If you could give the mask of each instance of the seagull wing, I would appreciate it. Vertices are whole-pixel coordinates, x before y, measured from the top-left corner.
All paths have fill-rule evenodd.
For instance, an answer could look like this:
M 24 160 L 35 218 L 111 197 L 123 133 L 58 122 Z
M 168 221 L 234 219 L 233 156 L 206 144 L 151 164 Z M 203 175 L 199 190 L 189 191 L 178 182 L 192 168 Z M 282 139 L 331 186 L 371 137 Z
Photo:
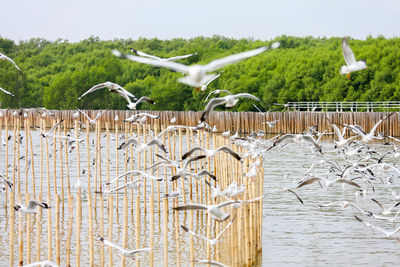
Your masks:
M 384 208 L 382 204 L 380 202 L 373 198 L 370 199 L 375 202 L 381 209 L 382 210 L 384 210 Z
M 187 58 L 192 56 L 196 54 L 186 54 L 188 55 L 184 55 L 172 57 L 165 59 L 168 61 L 174 61 Z
M 84 117 L 86 117 L 90 122 L 91 120 L 91 119 L 87 114 L 82 111 L 83 110 L 78 109 L 78 111 L 84 115 Z
M 236 214 L 232 219 L 222 230 L 215 238 L 215 240 L 219 239 L 222 234 L 231 226 L 233 222 L 236 218 Z
M 194 161 L 196 161 L 207 157 L 204 155 L 201 155 L 191 158 L 187 161 L 185 163 L 183 167 L 183 169 L 186 169 L 189 163 L 190 163 Z
M 182 156 L 182 160 L 184 160 L 188 157 L 193 153 L 196 151 L 205 151 L 205 149 L 201 147 L 195 147 L 193 148 L 188 151 Z
M 95 91 L 106 87 L 105 84 L 106 83 L 100 83 L 102 84 L 98 84 L 92 87 L 79 97 L 78 100 L 82 98 L 84 96 Z
M 1 53 L 0 54 L 0 59 L 1 59 L 11 62 L 22 75 L 23 73 L 21 70 L 14 61 L 14 60 L 5 55 Z
M 309 178 L 311 179 L 306 180 L 299 184 L 296 188 L 300 188 L 306 185 L 308 185 L 314 183 L 314 182 L 322 180 L 321 178 L 317 177 L 312 177 L 314 178 Z
M 205 236 L 197 233 L 191 230 L 183 225 L 181 225 L 181 228 L 184 230 L 188 233 L 199 238 L 204 239 L 202 240 L 208 241 L 209 239 Z
M 178 72 L 188 73 L 189 67 L 185 65 L 179 63 L 168 61 L 161 61 L 148 58 L 140 57 L 131 55 L 127 55 L 126 57 L 131 60 L 137 62 L 151 65 L 159 67 L 165 67 L 174 70 Z
M 175 207 L 172 209 L 177 210 L 207 210 L 208 208 L 208 206 L 200 204 L 187 204 L 187 205 Z
M 136 146 L 140 144 L 136 139 L 135 137 L 132 137 L 130 138 L 126 141 L 121 144 L 118 148 L 119 149 L 123 149 L 127 147 L 128 145 L 133 144 Z
M 143 96 L 138 99 L 140 100 L 137 100 L 136 104 L 142 103 L 143 102 L 147 102 L 151 104 L 155 104 L 155 102 L 151 99 L 149 97 Z
M 202 122 L 206 120 L 209 114 L 216 106 L 221 105 L 226 103 L 226 98 L 224 97 L 220 98 L 214 98 L 209 101 L 206 107 L 201 116 L 200 121 Z
M 296 197 L 299 201 L 300 202 L 303 204 L 305 203 L 303 201 L 298 194 L 294 191 L 290 189 L 287 190 L 287 191 L 295 195 Z
M 55 129 L 65 120 L 63 119 L 57 123 L 52 127 L 48 133 L 49 134 L 51 134 L 54 130 Z
M 241 157 L 234 151 L 230 148 L 225 146 L 218 148 L 217 151 L 223 151 L 231 155 L 236 159 L 240 161 L 241 159 Z
M 100 118 L 103 114 L 107 112 L 109 109 L 107 109 L 97 114 L 94 120 L 95 121 Z
M 347 39 L 345 38 L 342 39 L 342 44 L 343 56 L 345 61 L 347 65 L 351 65 L 356 64 L 356 60 L 353 52 L 348 43 Z
M 385 116 L 374 125 L 370 131 L 370 134 L 373 135 L 378 126 L 384 121 L 389 118 L 395 113 L 393 112 Z
M 0 87 L 0 91 L 1 91 L 12 96 L 13 96 L 15 95 L 10 92 Z
M 162 60 L 162 58 L 152 55 L 145 53 L 145 52 L 133 49 L 131 49 L 131 51 L 138 55 L 138 56 L 150 58 L 156 60 L 160 60 L 158 61 Z
M 359 188 L 361 188 L 357 183 L 344 179 L 338 179 L 334 181 L 336 182 L 334 183 L 345 183 L 352 186 Z
M 262 101 L 259 98 L 251 94 L 247 93 L 242 93 L 234 95 L 234 98 L 247 98 L 257 101 Z
M 252 57 L 257 55 L 267 50 L 269 48 L 265 47 L 260 48 L 248 51 L 233 55 L 229 56 L 219 59 L 215 60 L 204 66 L 205 71 L 208 72 L 214 71 L 220 68 L 233 63 L 240 61 L 249 57 Z
M 159 139 L 156 138 L 152 140 L 147 144 L 149 146 L 154 145 L 158 146 L 160 149 L 166 153 L 168 153 L 164 145 Z

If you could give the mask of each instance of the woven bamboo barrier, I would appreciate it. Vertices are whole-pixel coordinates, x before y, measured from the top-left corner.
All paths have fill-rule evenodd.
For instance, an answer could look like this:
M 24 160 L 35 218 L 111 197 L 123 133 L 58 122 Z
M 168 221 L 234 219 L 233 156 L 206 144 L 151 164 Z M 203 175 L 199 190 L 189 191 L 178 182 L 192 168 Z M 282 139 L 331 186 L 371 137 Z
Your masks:
M 237 207 L 229 206 L 222 209 L 231 215 L 229 219 L 223 222 L 214 221 L 207 213 L 196 211 L 173 211 L 173 207 L 190 203 L 215 204 L 226 201 L 225 197 L 212 198 L 210 189 L 203 180 L 181 179 L 175 182 L 169 181 L 176 169 L 160 167 L 153 174 L 168 180 L 144 182 L 136 189 L 122 190 L 118 193 L 100 194 L 95 192 L 110 189 L 104 183 L 126 171 L 145 168 L 160 160 L 155 154 L 162 153 L 158 148 L 151 147 L 140 153 L 133 153 L 133 146 L 120 150 L 116 148 L 136 132 L 140 141 L 148 141 L 162 130 L 166 125 L 155 124 L 136 126 L 126 123 L 114 122 L 115 113 L 102 120 L 90 131 L 80 130 L 76 121 L 65 120 L 53 139 L 43 138 L 33 128 L 26 132 L 30 142 L 18 142 L 16 137 L 24 124 L 52 126 L 62 115 L 58 112 L 55 118 L 30 117 L 26 119 L 9 116 L 0 118 L 1 126 L 13 127 L 15 135 L 0 152 L 1 157 L 11 157 L 4 162 L 13 162 L 6 176 L 19 188 L 7 189 L 7 198 L 2 198 L 7 204 L 8 233 L 0 236 L 9 246 L 8 256 L 0 261 L 13 266 L 49 259 L 62 266 L 177 266 L 194 266 L 194 260 L 204 259 L 215 260 L 230 266 L 248 266 L 261 265 L 262 200 Z M 218 186 L 222 189 L 235 182 L 239 185 L 245 185 L 246 189 L 237 199 L 246 200 L 260 196 L 263 192 L 263 170 L 260 163 L 257 177 L 251 181 L 244 178 L 250 163 L 256 160 L 247 158 L 240 162 L 225 153 L 218 153 L 213 157 L 189 164 L 190 171 L 195 173 L 205 168 L 217 175 L 217 182 L 210 180 L 214 186 Z M 194 146 L 213 148 L 230 145 L 236 152 L 243 152 L 239 147 L 231 145 L 228 140 L 218 135 L 201 130 L 196 132 L 190 131 L 165 132 L 161 138 L 168 149 L 168 158 L 179 160 L 184 152 Z M 46 211 L 39 209 L 36 215 L 26 215 L 13 210 L 14 203 L 27 203 L 34 195 L 37 200 L 44 200 L 52 207 Z M 151 247 L 152 251 L 134 259 L 122 255 L 118 250 L 108 247 L 99 241 L 98 235 L 124 248 L 132 250 L 138 248 Z M 232 226 L 222 235 L 220 242 L 213 246 L 183 231 L 180 226 L 184 225 L 211 238 L 218 234 L 233 218 Z M 70 127 L 79 130 L 71 136 L 89 139 L 80 143 L 72 144 L 60 139 L 60 134 Z M 164 198 L 165 193 L 174 191 L 180 188 L 182 195 L 175 199 Z M 119 180 L 119 185 L 135 180 L 137 176 L 129 175 Z M 171 119 L 169 114 L 161 113 L 165 123 Z M 183 112 L 177 118 L 179 123 L 186 119 Z M 41 179 L 33 179 L 37 173 L 41 173 Z M 20 155 L 30 156 L 30 162 Z M 26 175 L 18 173 L 19 167 Z M 119 135 L 126 134 L 121 140 Z M 110 131 L 116 126 L 117 131 Z
M 336 123 L 358 124 L 363 126 L 367 131 L 387 113 L 381 112 L 299 112 L 293 111 L 260 113 L 262 112 L 241 112 L 215 111 L 210 114 L 207 122 L 211 127 L 216 126 L 218 132 L 224 132 L 230 130 L 231 132 L 248 133 L 261 130 L 267 133 L 273 134 L 286 133 L 301 133 L 308 129 L 307 126 L 318 124 L 319 131 L 327 130 L 332 131 L 327 118 Z M 109 110 L 99 119 L 101 123 L 101 130 L 105 130 L 107 121 L 110 131 L 120 127 L 125 127 L 122 120 L 132 115 L 144 112 L 160 116 L 160 119 L 148 119 L 146 123 L 152 128 L 163 129 L 167 126 L 172 118 L 176 117 L 176 125 L 196 126 L 201 116 L 201 111 L 197 112 L 193 111 L 143 111 Z M 400 113 L 396 112 L 391 118 L 380 125 L 377 132 L 383 132 L 396 137 L 400 136 Z M 59 111 L 55 110 L 50 112 L 58 119 L 64 119 L 64 123 L 67 128 L 73 128 L 75 120 L 72 115 L 77 111 L 73 110 L 67 110 Z M 40 114 L 36 112 L 30 112 L 29 116 L 30 126 L 39 127 L 42 119 Z M 13 110 L 7 110 L 4 115 L 9 127 L 13 127 L 17 120 L 11 115 Z M 271 128 L 261 122 L 278 120 L 275 127 Z M 92 118 L 100 111 L 94 110 L 88 110 L 87 113 Z M 46 116 L 45 121 L 50 121 L 45 124 L 49 127 L 54 118 Z M 83 115 L 79 113 L 78 121 L 85 121 Z M 117 114 L 120 120 L 113 120 Z

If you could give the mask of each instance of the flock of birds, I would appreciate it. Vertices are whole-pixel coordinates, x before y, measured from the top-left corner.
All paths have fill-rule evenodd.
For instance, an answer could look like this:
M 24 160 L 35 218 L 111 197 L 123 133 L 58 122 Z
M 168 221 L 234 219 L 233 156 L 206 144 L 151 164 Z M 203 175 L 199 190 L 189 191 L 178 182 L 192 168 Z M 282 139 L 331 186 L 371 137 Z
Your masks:
M 391 143 L 387 147 L 392 148 L 383 154 L 370 148 L 368 144 L 378 139 L 390 138 L 396 142 L 400 141 L 393 137 L 382 134 L 375 135 L 377 127 L 393 114 L 389 114 L 383 118 L 367 134 L 360 125 L 341 124 L 330 122 L 335 133 L 318 132 L 316 125 L 303 134 L 287 134 L 266 140 L 264 131 L 254 132 L 243 138 L 236 132 L 233 136 L 229 131 L 221 134 L 236 144 L 246 148 L 247 152 L 240 154 L 225 146 L 211 150 L 203 147 L 195 147 L 185 153 L 180 160 L 174 161 L 168 157 L 168 152 L 160 138 L 165 131 L 171 132 L 181 127 L 190 128 L 186 126 L 175 125 L 176 119 L 172 119 L 169 126 L 150 141 L 142 143 L 136 135 L 126 137 L 117 149 L 122 150 L 132 145 L 135 152 L 141 152 L 154 145 L 165 155 L 155 154 L 160 159 L 157 163 L 145 170 L 132 170 L 120 175 L 106 184 L 112 188 L 99 193 L 103 194 L 115 192 L 128 187 L 137 187 L 145 178 L 160 181 L 164 179 L 153 175 L 155 169 L 163 165 L 175 170 L 175 174 L 170 181 L 182 178 L 204 179 L 207 185 L 211 188 L 212 198 L 221 198 L 224 202 L 209 205 L 192 203 L 175 207 L 174 210 L 194 210 L 206 212 L 215 220 L 221 221 L 231 220 L 215 238 L 210 239 L 182 225 L 182 229 L 189 234 L 204 240 L 212 246 L 219 242 L 223 233 L 231 226 L 236 217 L 222 209 L 227 207 L 239 208 L 243 205 L 258 201 L 271 194 L 282 193 L 289 193 L 295 196 L 301 204 L 306 204 L 297 192 L 304 187 L 316 183 L 326 189 L 338 184 L 343 184 L 355 189 L 358 196 L 365 198 L 370 195 L 370 190 L 374 191 L 377 183 L 381 183 L 389 189 L 397 203 L 385 208 L 377 199 L 372 199 L 382 210 L 378 213 L 365 210 L 350 201 L 320 205 L 322 207 L 338 205 L 344 207 L 353 206 L 361 213 L 355 219 L 374 229 L 383 232 L 387 238 L 393 238 L 400 229 L 388 232 L 361 218 L 362 216 L 394 222 L 400 210 L 393 217 L 389 217 L 400 204 L 400 198 L 392 187 L 393 179 L 388 173 L 400 174 L 400 170 L 393 164 L 385 162 L 388 157 L 400 158 L 400 148 Z M 288 143 L 307 144 L 319 155 L 324 154 L 320 140 L 322 136 L 327 134 L 336 134 L 335 147 L 345 160 L 345 164 L 324 160 L 315 161 L 298 184 L 289 188 L 277 188 L 266 194 L 252 200 L 241 200 L 237 197 L 245 191 L 245 186 L 234 183 L 221 190 L 214 182 L 219 178 L 205 169 L 191 174 L 188 164 L 201 159 L 213 157 L 217 153 L 226 153 L 242 163 L 245 157 L 255 158 L 266 155 L 272 149 L 283 149 Z M 268 47 L 263 47 L 215 60 L 205 65 L 195 65 L 187 66 L 174 61 L 192 56 L 192 54 L 168 58 L 160 58 L 134 49 L 130 50 L 136 55 L 126 55 L 114 50 L 112 54 L 137 62 L 170 69 L 182 73 L 183 77 L 177 81 L 204 91 L 210 83 L 219 77 L 222 73 L 216 74 L 212 72 L 228 65 L 279 47 L 279 43 L 275 43 Z M 195 130 L 204 129 L 214 133 L 219 131 L 206 123 L 209 115 L 217 106 L 234 107 L 241 98 L 247 98 L 254 101 L 262 101 L 257 97 L 248 93 L 233 94 L 226 90 L 218 89 L 209 93 L 206 99 L 215 94 L 226 93 L 226 96 L 212 98 L 205 107 L 197 126 L 191 128 Z M 110 82 L 105 82 L 94 86 L 81 95 L 79 100 L 91 93 L 104 88 L 125 98 L 129 109 L 136 109 L 139 104 L 144 102 L 155 104 L 153 100 L 146 96 L 141 96 L 138 100 L 133 94 L 117 84 Z M 342 42 L 343 56 L 347 64 L 340 69 L 341 74 L 349 74 L 367 67 L 364 61 L 357 61 L 345 38 Z M 149 251 L 154 248 L 145 248 L 134 250 L 128 250 L 99 236 L 97 240 L 120 251 L 125 257 L 133 257 L 140 253 Z M 37 206 L 44 209 L 51 208 L 47 203 L 30 200 L 27 207 L 17 203 L 14 207 L 15 211 L 23 213 L 36 213 Z M 121 121 L 143 125 L 149 118 L 156 119 L 160 117 L 151 114 L 139 113 L 126 118 Z M 257 160 L 249 166 L 249 171 L 243 175 L 251 181 L 255 179 L 261 161 Z M 93 119 L 80 109 L 73 115 L 77 120 L 82 113 L 90 125 L 94 125 L 107 110 L 99 113 Z M 60 120 L 48 131 L 39 130 L 42 138 L 55 138 L 55 130 L 64 120 Z M 128 175 L 136 176 L 139 178 L 125 184 L 113 187 L 121 178 Z M 84 141 L 72 133 L 61 137 L 67 139 L 70 145 Z M 52 261 L 46 261 L 30 264 L 25 266 L 56 266 Z M 177 191 L 166 194 L 165 198 L 177 198 L 182 194 L 178 186 Z M 222 263 L 206 260 L 198 260 L 197 263 L 224 266 Z M 9 61 L 22 73 L 20 69 L 12 59 L 0 53 L 0 59 Z M 0 180 L 4 188 L 14 186 L 1 175 Z M 26 116 L 33 109 L 23 109 L 12 114 Z M 42 113 L 43 117 L 52 115 L 50 111 L 42 108 L 34 110 Z M 270 129 L 280 122 L 276 120 L 264 122 Z M 313 171 L 319 168 L 328 171 L 323 175 L 316 175 Z M 356 134 L 346 139 L 346 129 Z M 80 187 L 82 182 L 77 180 L 76 187 Z M 330 179 L 326 177 L 333 174 L 336 178 Z M 1 88 L 4 93 L 13 94 Z M 3 143 L 11 139 L 6 137 Z

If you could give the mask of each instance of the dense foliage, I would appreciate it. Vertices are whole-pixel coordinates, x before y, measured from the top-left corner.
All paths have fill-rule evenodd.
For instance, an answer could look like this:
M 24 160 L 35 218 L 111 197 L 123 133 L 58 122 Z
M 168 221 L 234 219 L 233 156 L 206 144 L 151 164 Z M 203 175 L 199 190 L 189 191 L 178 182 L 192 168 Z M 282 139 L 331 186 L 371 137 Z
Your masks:
M 235 92 L 250 92 L 261 98 L 265 108 L 276 103 L 285 103 L 289 101 L 379 101 L 400 100 L 400 38 L 386 39 L 382 37 L 375 38 L 369 37 L 365 41 L 355 40 L 348 41 L 358 59 L 365 59 L 369 68 L 352 74 L 350 80 L 339 74 L 339 68 L 344 64 L 340 38 L 332 38 L 294 37 L 282 36 L 270 41 L 263 41 L 248 39 L 238 40 L 217 36 L 211 38 L 197 37 L 189 40 L 181 39 L 164 40 L 152 39 L 102 41 L 94 37 L 73 44 L 65 40 L 59 40 L 52 42 L 42 39 L 33 39 L 17 43 L 0 37 L 0 51 L 14 59 L 25 74 L 19 74 L 10 62 L 0 61 L 0 87 L 13 92 L 16 97 L 0 94 L 1 107 L 36 107 L 43 106 L 53 109 L 72 109 L 76 108 L 95 109 L 103 108 L 126 109 L 126 102 L 123 98 L 104 89 L 88 95 L 81 100 L 76 98 L 95 84 L 110 81 L 119 84 L 137 96 L 147 95 L 156 101 L 156 105 L 141 104 L 140 109 L 171 110 L 202 110 L 206 93 L 198 92 L 193 88 L 176 81 L 182 74 L 116 57 L 111 52 L 112 48 L 128 54 L 131 47 L 162 57 L 168 57 L 197 52 L 197 55 L 179 62 L 186 64 L 204 64 L 218 58 L 267 45 L 275 41 L 281 41 L 281 47 L 235 64 L 223 67 L 224 73 L 210 85 L 208 91 L 219 88 Z M 235 110 L 255 110 L 250 101 L 242 100 Z

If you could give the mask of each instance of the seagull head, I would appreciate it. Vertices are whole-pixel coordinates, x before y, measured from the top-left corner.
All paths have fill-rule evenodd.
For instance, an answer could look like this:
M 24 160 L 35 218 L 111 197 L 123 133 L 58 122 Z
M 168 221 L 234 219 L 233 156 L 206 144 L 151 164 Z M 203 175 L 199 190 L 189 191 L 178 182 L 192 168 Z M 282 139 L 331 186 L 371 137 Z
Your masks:
M 18 211 L 23 207 L 19 204 L 15 204 L 14 206 L 14 210 L 17 211 Z

